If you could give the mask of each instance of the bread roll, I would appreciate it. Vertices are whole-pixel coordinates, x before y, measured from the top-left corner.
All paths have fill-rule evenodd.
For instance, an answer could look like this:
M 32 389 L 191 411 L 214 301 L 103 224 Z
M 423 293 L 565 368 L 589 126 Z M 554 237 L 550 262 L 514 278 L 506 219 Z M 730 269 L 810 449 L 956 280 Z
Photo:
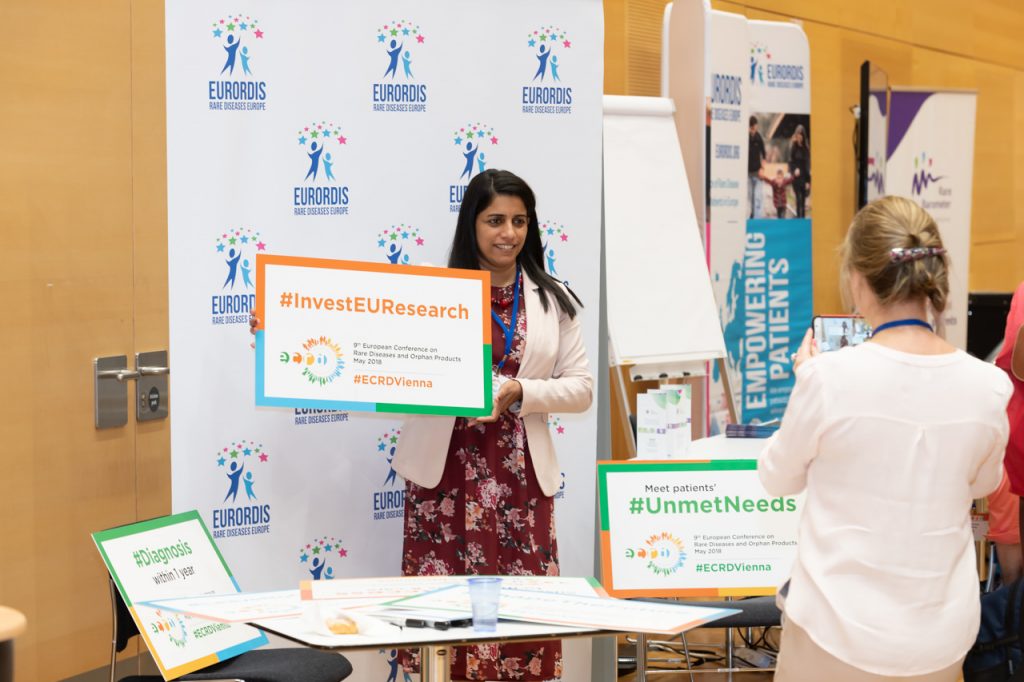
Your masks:
M 359 630 L 356 622 L 348 616 L 339 613 L 325 618 L 325 624 L 331 633 L 340 635 L 349 634 L 357 634 Z

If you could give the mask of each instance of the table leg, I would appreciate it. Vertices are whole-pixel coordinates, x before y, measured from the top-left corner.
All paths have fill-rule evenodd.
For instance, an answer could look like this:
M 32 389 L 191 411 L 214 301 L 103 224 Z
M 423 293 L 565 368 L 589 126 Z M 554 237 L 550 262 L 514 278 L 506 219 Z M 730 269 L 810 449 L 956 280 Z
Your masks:
M 450 659 L 451 649 L 446 646 L 427 646 L 421 647 L 421 682 L 450 682 Z
M 636 643 L 636 678 L 637 682 L 646 682 L 647 658 L 647 650 L 648 636 L 644 633 L 638 633 Z
M 14 662 L 14 648 L 13 639 L 8 639 L 0 642 L 0 682 L 10 682 L 13 680 Z

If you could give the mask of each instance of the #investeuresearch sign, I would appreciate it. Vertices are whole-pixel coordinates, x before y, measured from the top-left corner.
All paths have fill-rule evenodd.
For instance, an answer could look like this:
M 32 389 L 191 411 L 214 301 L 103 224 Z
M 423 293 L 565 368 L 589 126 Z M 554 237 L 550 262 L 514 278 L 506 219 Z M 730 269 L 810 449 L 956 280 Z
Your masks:
M 667 596 L 743 596 L 772 594 L 788 578 L 795 555 L 798 523 L 803 501 L 802 497 L 771 497 L 765 491 L 757 475 L 755 460 L 669 461 L 632 461 L 598 462 L 603 583 L 608 593 L 616 597 Z
M 256 335 L 256 405 L 267 406 L 442 415 L 482 416 L 491 414 L 490 280 L 488 272 L 257 254 L 257 284 L 255 313 L 261 323 Z

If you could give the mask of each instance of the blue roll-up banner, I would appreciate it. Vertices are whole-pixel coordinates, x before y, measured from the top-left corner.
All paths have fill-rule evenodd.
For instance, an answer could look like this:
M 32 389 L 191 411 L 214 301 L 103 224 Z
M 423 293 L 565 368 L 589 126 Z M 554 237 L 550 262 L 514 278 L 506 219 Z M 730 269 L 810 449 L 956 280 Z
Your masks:
M 730 358 L 739 358 L 742 381 L 737 392 L 743 401 L 737 405 L 745 422 L 762 422 L 781 417 L 785 409 L 794 381 L 790 357 L 797 349 L 812 317 L 812 298 L 806 294 L 812 288 L 811 255 L 811 227 L 809 219 L 770 220 L 770 219 L 748 220 L 743 259 L 734 264 L 723 307 L 725 341 Z

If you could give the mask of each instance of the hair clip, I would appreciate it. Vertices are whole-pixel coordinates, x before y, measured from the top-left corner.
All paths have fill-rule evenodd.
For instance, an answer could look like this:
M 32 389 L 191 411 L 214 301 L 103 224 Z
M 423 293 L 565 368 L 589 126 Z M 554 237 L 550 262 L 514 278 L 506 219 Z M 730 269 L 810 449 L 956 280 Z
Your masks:
M 942 247 L 911 247 L 907 248 L 891 248 L 890 253 L 891 263 L 901 263 L 919 260 L 929 256 L 937 256 L 945 253 L 946 249 Z

